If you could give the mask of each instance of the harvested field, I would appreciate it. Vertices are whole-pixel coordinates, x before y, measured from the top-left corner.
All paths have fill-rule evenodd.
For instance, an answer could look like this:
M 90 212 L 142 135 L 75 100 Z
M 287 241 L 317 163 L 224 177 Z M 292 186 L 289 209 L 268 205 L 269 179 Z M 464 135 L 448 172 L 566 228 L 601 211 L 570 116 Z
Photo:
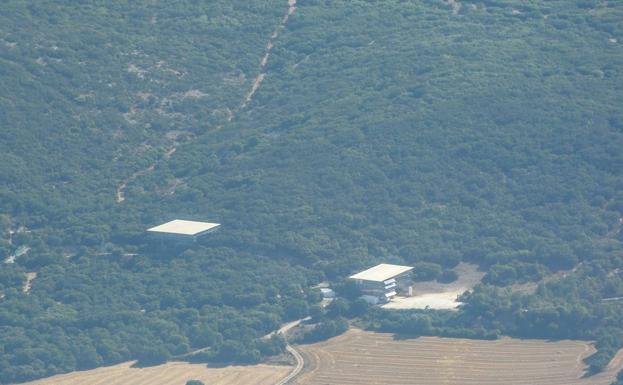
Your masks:
M 288 374 L 293 369 L 289 366 L 256 365 L 252 366 L 230 366 L 222 368 L 209 368 L 205 365 L 174 362 L 147 368 L 131 368 L 132 362 L 127 362 L 122 364 L 85 371 L 66 374 L 26 383 L 23 385 L 185 385 L 188 380 L 195 379 L 211 385 L 273 385 Z
M 595 351 L 590 343 L 579 341 L 564 341 L 550 342 L 539 340 L 523 340 L 507 338 L 491 341 L 431 337 L 402 340 L 395 340 L 392 334 L 367 332 L 352 328 L 344 334 L 324 342 L 299 347 L 308 361 L 308 372 L 299 378 L 298 385 L 370 385 L 374 384 L 411 385 L 467 385 L 471 384 L 546 385 L 609 385 L 615 378 L 617 373 L 623 366 L 623 350 L 619 353 L 604 372 L 589 378 L 582 378 L 586 366 L 581 360 Z

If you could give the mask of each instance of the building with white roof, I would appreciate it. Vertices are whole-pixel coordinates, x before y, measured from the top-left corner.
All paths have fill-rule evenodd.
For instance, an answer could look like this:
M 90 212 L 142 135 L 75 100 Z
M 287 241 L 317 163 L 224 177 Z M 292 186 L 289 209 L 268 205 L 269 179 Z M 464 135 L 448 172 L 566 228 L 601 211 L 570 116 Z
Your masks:
M 384 303 L 390 301 L 397 293 L 410 293 L 411 279 L 411 272 L 414 267 L 400 265 L 386 264 L 383 263 L 358 273 L 350 276 L 349 278 L 355 281 L 360 289 L 364 299 L 377 298 L 379 302 Z
M 194 221 L 176 219 L 148 229 L 147 232 L 151 235 L 160 239 L 165 239 L 181 241 L 196 241 L 199 237 L 217 230 L 220 224 L 214 223 Z

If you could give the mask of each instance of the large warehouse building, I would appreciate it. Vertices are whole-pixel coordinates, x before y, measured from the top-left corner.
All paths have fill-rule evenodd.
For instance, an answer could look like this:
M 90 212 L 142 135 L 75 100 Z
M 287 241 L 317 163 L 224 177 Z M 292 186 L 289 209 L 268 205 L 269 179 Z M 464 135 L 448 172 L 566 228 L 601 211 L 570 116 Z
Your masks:
M 192 221 L 176 219 L 148 229 L 147 231 L 151 236 L 160 240 L 165 240 L 179 242 L 193 242 L 201 237 L 218 229 L 221 224 L 215 223 Z
M 390 301 L 396 294 L 410 294 L 411 290 L 411 272 L 414 267 L 388 264 L 381 264 L 348 277 L 355 281 L 360 289 L 364 299 L 372 303 L 384 303 Z

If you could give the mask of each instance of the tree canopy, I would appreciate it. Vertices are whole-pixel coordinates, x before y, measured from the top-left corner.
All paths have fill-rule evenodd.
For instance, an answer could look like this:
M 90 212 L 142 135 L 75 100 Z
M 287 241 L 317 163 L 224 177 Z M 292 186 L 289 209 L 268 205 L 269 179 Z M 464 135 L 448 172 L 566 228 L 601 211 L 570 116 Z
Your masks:
M 458 10 L 440 0 L 335 2 L 299 0 L 285 27 L 281 24 L 288 7 L 286 0 L 137 2 L 55 1 L 28 2 L 7 0 L 0 15 L 0 256 L 12 262 L 0 265 L 0 383 L 9 383 L 134 359 L 146 365 L 179 358 L 199 349 L 195 361 L 256 362 L 283 349 L 282 341 L 260 339 L 284 321 L 318 312 L 319 295 L 309 287 L 325 279 L 336 283 L 354 271 L 380 262 L 416 264 L 420 279 L 454 279 L 448 270 L 461 261 L 475 262 L 487 273 L 484 284 L 465 296 L 465 307 L 455 314 L 439 312 L 388 312 L 361 308 L 333 313 L 309 339 L 317 339 L 343 331 L 346 317 L 365 317 L 370 327 L 401 332 L 493 338 L 501 334 L 532 337 L 595 339 L 600 351 L 589 360 L 596 371 L 623 345 L 622 298 L 623 128 L 623 23 L 623 3 L 595 1 L 463 0 Z M 174 218 L 222 222 L 222 230 L 189 247 L 158 248 L 145 240 L 144 229 Z M 527 295 L 512 293 L 509 284 L 537 280 L 563 269 L 571 272 Z M 264 78 L 251 101 L 240 108 L 261 70 Z M 29 292 L 23 291 L 27 271 L 38 273 Z M 269 41 L 273 45 L 265 68 L 259 67 Z

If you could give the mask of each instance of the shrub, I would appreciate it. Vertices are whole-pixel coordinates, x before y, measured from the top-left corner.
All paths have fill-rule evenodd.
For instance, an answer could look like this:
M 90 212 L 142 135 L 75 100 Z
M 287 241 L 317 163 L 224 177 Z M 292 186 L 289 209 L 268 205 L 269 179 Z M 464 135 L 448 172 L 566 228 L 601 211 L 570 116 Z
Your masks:
M 186 385 L 205 385 L 202 381 L 196 380 L 190 380 L 186 382 Z
M 458 275 L 454 270 L 450 270 L 448 269 L 443 271 L 441 275 L 438 279 L 439 282 L 444 283 L 450 283 L 455 281 L 458 279 Z
M 429 281 L 437 279 L 442 275 L 442 269 L 440 265 L 434 263 L 426 262 L 419 262 L 414 265 L 413 275 L 414 281 Z

